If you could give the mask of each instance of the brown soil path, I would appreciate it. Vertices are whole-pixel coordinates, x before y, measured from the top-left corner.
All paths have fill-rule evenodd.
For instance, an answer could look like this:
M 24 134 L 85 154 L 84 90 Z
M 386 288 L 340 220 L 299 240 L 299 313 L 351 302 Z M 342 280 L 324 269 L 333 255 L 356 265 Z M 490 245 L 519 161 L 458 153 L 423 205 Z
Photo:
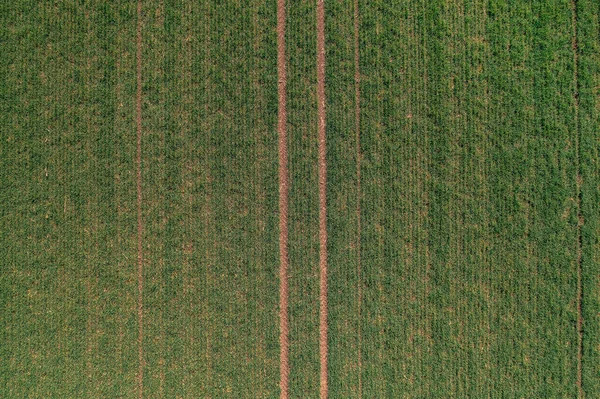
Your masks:
M 285 399 L 289 398 L 289 328 L 288 299 L 289 295 L 288 278 L 289 261 L 288 252 L 288 212 L 289 178 L 288 163 L 287 130 L 286 126 L 287 122 L 286 93 L 287 80 L 285 42 L 286 8 L 286 0 L 278 0 L 277 5 L 277 57 L 278 79 L 278 140 L 279 162 L 279 214 L 280 282 L 280 398 Z
M 328 339 L 327 270 L 327 230 L 326 217 L 327 213 L 326 202 L 326 186 L 327 176 L 326 153 L 326 128 L 325 89 L 325 34 L 324 11 L 324 0 L 317 0 L 317 90 L 318 112 L 318 168 L 319 202 L 319 232 L 320 250 L 319 255 L 320 289 L 319 336 L 320 360 L 320 399 L 328 398 Z
M 358 0 L 354 0 L 354 55 L 355 77 L 355 132 L 356 148 L 356 176 L 357 182 L 356 188 L 357 192 L 356 203 L 357 230 L 356 233 L 357 269 L 357 347 L 358 369 L 358 397 L 362 399 L 362 338 L 361 323 L 362 291 L 361 240 L 361 167 L 360 134 L 360 80 L 359 57 L 359 17 Z
M 136 97 L 136 119 L 137 141 L 136 171 L 137 189 L 137 243 L 138 283 L 138 345 L 139 367 L 137 378 L 138 390 L 138 397 L 143 399 L 143 296 L 143 261 L 142 242 L 143 232 L 142 209 L 142 174 L 141 169 L 142 165 L 142 19 L 142 0 L 138 0 L 137 5 L 137 18 L 136 61 L 137 88 Z

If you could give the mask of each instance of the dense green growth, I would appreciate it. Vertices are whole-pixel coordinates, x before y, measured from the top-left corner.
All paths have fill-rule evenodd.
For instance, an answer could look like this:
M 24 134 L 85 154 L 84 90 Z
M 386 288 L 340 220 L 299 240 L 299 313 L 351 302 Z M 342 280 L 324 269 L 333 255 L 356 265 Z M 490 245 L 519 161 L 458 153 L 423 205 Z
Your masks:
M 0 396 L 8 398 L 130 397 L 137 366 L 135 339 L 135 270 L 131 261 L 135 258 L 135 181 L 132 173 L 135 150 L 134 114 L 135 72 L 132 55 L 134 51 L 135 10 L 127 2 L 108 6 L 98 1 L 81 8 L 79 2 L 46 2 L 18 1 L 2 3 L 2 94 L 0 220 L 0 284 L 2 332 L 1 337 Z
M 330 148 L 330 223 L 332 267 L 332 298 L 337 298 L 331 343 L 331 378 L 335 396 L 356 397 L 360 374 L 364 397 L 576 397 L 578 360 L 577 291 L 579 252 L 578 213 L 582 213 L 584 342 L 583 389 L 591 395 L 598 385 L 598 249 L 597 68 L 597 9 L 582 1 L 575 11 L 570 1 L 504 3 L 500 2 L 360 2 L 361 138 L 361 279 L 357 282 L 355 194 L 356 186 L 352 85 L 352 1 L 330 5 L 328 91 Z M 582 44 L 576 71 L 573 41 L 574 21 Z M 357 363 L 358 325 L 362 326 L 362 369 Z M 357 287 L 363 289 L 362 315 L 358 318 Z M 579 172 L 584 174 L 580 199 L 577 180 Z M 581 103 L 578 120 L 576 91 Z
M 3 35 L 7 40 L 3 48 L 2 173 L 2 356 L 0 396 L 14 398 L 137 397 L 138 356 L 135 85 L 136 81 L 136 8 L 133 2 L 109 3 L 93 1 L 56 3 L 14 2 L 4 5 Z M 276 110 L 275 9 L 268 4 L 239 2 L 226 5 L 143 1 L 143 138 L 142 142 L 144 290 L 144 397 L 275 397 L 278 388 L 277 273 L 277 154 L 274 150 Z
M 580 169 L 582 188 L 580 195 L 582 207 L 582 256 L 584 340 L 583 345 L 583 386 L 591 398 L 594 393 L 600 392 L 600 299 L 600 131 L 600 95 L 600 9 L 596 1 L 578 0 L 577 6 L 578 70 L 578 85 L 577 90 L 579 101 L 578 131 L 580 143 Z
M 277 238 L 277 154 L 272 144 L 276 142 L 276 100 L 275 35 L 271 28 L 275 21 L 275 9 L 259 2 L 190 3 L 144 2 L 144 144 L 143 152 L 145 247 L 146 251 L 144 305 L 146 309 L 144 344 L 147 364 L 144 384 L 147 397 L 273 397 L 278 390 L 277 269 L 278 253 Z
M 359 0 L 360 125 L 356 132 L 354 0 L 326 0 L 326 56 L 329 270 L 329 377 L 331 398 L 578 398 L 578 288 L 581 281 L 583 329 L 582 387 L 589 399 L 600 393 L 600 8 L 594 0 L 476 1 L 440 0 Z M 138 316 L 136 149 L 136 1 L 11 1 L 0 6 L 0 398 L 137 398 Z M 274 398 L 279 396 L 279 296 L 276 2 L 144 0 L 142 11 L 142 197 L 144 398 Z M 287 1 L 288 118 L 290 186 L 290 397 L 319 397 L 319 310 L 316 59 L 316 1 Z
M 286 39 L 288 88 L 287 95 L 289 166 L 290 181 L 289 200 L 289 247 L 290 267 L 289 271 L 290 363 L 290 397 L 318 397 L 319 387 L 319 276 L 318 268 L 319 236 L 317 166 L 317 109 L 316 86 L 316 20 L 315 1 L 309 0 L 287 1 L 287 20 Z M 277 150 L 273 142 L 272 151 Z

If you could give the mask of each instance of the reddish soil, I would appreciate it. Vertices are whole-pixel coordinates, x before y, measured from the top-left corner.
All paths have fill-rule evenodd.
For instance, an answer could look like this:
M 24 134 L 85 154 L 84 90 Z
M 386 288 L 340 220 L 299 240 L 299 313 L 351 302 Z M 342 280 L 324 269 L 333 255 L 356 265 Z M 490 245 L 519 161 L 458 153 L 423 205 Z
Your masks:
M 279 313 L 280 321 L 280 398 L 285 399 L 289 398 L 289 328 L 288 299 L 289 295 L 288 280 L 289 259 L 288 252 L 288 208 L 289 182 L 287 136 L 287 128 L 286 87 L 287 83 L 285 41 L 285 27 L 286 19 L 285 0 L 277 0 L 277 37 L 278 99 L 278 140 L 279 162 L 279 213 L 280 281 L 280 309 Z
M 319 236 L 320 246 L 319 261 L 320 283 L 319 339 L 320 355 L 320 399 L 328 398 L 328 338 L 327 269 L 327 232 L 326 217 L 327 213 L 326 202 L 326 187 L 327 175 L 326 152 L 326 120 L 325 97 L 325 34 L 324 11 L 324 0 L 317 0 L 317 89 L 318 111 L 318 170 L 319 202 Z

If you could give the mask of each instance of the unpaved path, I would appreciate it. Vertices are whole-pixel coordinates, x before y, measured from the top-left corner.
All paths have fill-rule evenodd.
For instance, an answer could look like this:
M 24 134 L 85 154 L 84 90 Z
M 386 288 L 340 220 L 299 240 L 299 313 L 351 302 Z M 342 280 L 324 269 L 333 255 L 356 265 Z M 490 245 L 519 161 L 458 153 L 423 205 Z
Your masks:
M 319 341 L 320 355 L 320 399 L 328 398 L 328 332 L 327 275 L 327 230 L 326 217 L 327 213 L 326 198 L 327 167 L 326 160 L 326 133 L 325 84 L 325 34 L 324 11 L 324 0 L 317 0 L 317 90 L 318 112 L 318 174 L 319 196 L 319 236 L 320 246 L 319 261 L 320 283 Z
M 280 398 L 285 399 L 289 398 L 289 328 L 288 299 L 289 295 L 288 280 L 289 259 L 288 254 L 288 208 L 289 182 L 287 136 L 287 131 L 286 127 L 287 121 L 286 94 L 287 78 L 285 44 L 285 29 L 286 19 L 285 0 L 278 0 L 277 5 L 277 58 L 278 80 L 278 140 L 279 162 L 279 215 L 280 279 L 280 309 L 279 313 L 280 321 Z

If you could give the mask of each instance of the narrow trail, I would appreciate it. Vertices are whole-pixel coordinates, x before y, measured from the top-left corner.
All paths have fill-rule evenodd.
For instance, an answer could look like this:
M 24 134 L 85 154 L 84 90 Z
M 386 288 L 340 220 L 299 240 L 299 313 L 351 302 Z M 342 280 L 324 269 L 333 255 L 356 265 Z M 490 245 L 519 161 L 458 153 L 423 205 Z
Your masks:
M 356 200 L 356 206 L 357 228 L 356 234 L 357 268 L 357 347 L 358 369 L 358 397 L 362 399 L 362 338 L 361 321 L 362 299 L 362 284 L 361 245 L 361 164 L 360 127 L 360 80 L 359 57 L 359 5 L 358 0 L 354 0 L 354 51 L 355 81 L 355 130 L 356 152 L 356 177 L 357 181 L 356 186 L 357 193 Z
M 136 160 L 137 202 L 137 260 L 138 268 L 137 272 L 138 282 L 138 304 L 137 308 L 138 318 L 138 346 L 139 368 L 137 377 L 138 393 L 139 399 L 143 398 L 143 373 L 144 369 L 143 354 L 143 258 L 142 243 L 143 231 L 142 208 L 142 103 L 142 0 L 138 0 L 137 7 L 136 72 L 137 77 L 136 106 L 137 153 Z
M 582 242 L 582 227 L 584 220 L 582 213 L 582 191 L 580 149 L 579 108 L 579 90 L 578 71 L 579 65 L 578 52 L 579 50 L 577 34 L 577 0 L 572 0 L 571 4 L 572 8 L 572 30 L 573 68 L 573 76 L 575 124 L 575 144 L 576 180 L 577 224 L 577 332 L 578 336 L 577 355 L 577 378 L 576 382 L 578 391 L 578 398 L 581 399 L 585 398 L 585 391 L 583 385 L 583 336 L 584 332 L 583 327 L 583 311 L 582 307 L 583 297 L 582 270 L 582 255 L 583 251 Z
M 279 163 L 279 232 L 280 264 L 279 276 L 280 280 L 280 363 L 280 398 L 285 399 L 289 398 L 289 320 L 288 299 L 289 295 L 288 278 L 289 261 L 288 250 L 288 227 L 289 181 L 287 135 L 287 107 L 286 103 L 287 75 L 285 44 L 286 6 L 285 0 L 278 0 L 277 5 L 277 59 L 278 81 L 278 141 Z
M 326 123 L 325 94 L 325 43 L 324 0 L 317 0 L 317 86 L 318 116 L 318 175 L 319 197 L 319 238 L 320 244 L 319 261 L 320 283 L 319 341 L 320 357 L 320 399 L 328 398 L 328 305 L 327 293 L 328 289 L 327 278 L 327 226 L 326 219 L 327 215 L 326 198 L 327 171 L 326 156 Z

